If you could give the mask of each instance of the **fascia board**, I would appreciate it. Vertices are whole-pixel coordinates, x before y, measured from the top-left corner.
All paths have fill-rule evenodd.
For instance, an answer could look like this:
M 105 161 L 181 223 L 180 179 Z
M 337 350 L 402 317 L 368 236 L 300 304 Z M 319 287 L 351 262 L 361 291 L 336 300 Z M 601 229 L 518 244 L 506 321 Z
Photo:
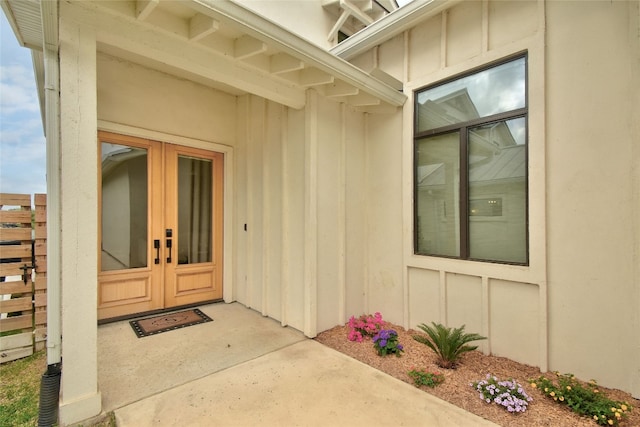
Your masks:
M 7 19 L 20 46 L 25 47 L 26 45 L 23 37 L 18 25 L 17 21 L 10 4 L 7 0 L 0 0 L 0 5 Z
M 36 50 L 31 50 L 31 54 L 37 94 L 38 96 L 42 123 L 45 130 L 45 137 L 46 135 L 46 117 L 45 104 L 44 81 L 44 57 L 42 51 Z
M 41 3 L 42 30 L 43 36 L 43 47 L 54 52 L 58 52 L 59 43 L 58 34 L 58 2 L 45 1 Z
M 360 54 L 365 52 L 391 38 L 415 26 L 419 23 L 445 10 L 462 1 L 463 0 L 414 0 L 414 1 L 396 10 L 363 29 L 336 46 L 329 51 L 345 60 L 353 58 Z
M 312 66 L 330 74 L 394 106 L 402 106 L 407 98 L 405 94 L 370 76 L 358 68 L 320 47 L 293 34 L 287 30 L 259 15 L 229 0 L 191 0 L 192 7 L 199 12 L 211 16 L 212 12 L 219 16 L 213 17 L 225 21 L 239 28 L 244 32 L 275 47 L 284 52 L 299 59 Z

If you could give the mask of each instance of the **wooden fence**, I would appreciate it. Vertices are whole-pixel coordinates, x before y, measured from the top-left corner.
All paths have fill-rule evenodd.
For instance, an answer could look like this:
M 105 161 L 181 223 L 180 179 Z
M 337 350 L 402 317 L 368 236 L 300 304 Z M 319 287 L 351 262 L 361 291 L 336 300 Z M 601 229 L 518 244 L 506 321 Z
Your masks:
M 40 193 L 34 196 L 35 212 L 32 208 L 31 195 L 0 193 L 0 279 L 0 330 L 0 363 L 6 362 L 28 356 L 46 346 L 46 305 L 47 301 L 46 290 L 47 277 L 46 244 L 46 195 Z

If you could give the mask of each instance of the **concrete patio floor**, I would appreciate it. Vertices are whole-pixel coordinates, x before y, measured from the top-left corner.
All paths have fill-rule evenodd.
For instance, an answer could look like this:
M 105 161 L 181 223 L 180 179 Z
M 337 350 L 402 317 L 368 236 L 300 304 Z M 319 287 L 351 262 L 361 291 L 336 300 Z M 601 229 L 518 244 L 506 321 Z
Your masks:
M 138 339 L 127 321 L 103 325 L 98 329 L 99 353 L 99 383 L 105 412 L 114 410 L 118 427 L 169 426 L 383 426 L 496 426 L 491 423 L 306 337 L 295 329 L 283 327 L 277 322 L 237 303 L 229 304 L 220 303 L 198 307 L 215 321 Z

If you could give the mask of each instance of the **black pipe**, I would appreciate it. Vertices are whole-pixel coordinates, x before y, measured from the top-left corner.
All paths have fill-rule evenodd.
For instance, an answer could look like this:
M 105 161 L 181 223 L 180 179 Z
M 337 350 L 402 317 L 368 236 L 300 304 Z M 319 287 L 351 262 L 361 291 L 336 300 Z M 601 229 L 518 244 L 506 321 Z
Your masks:
M 39 410 L 38 427 L 50 427 L 58 424 L 58 413 L 61 375 L 61 363 L 49 364 L 47 370 L 43 375 L 41 382 L 39 404 Z

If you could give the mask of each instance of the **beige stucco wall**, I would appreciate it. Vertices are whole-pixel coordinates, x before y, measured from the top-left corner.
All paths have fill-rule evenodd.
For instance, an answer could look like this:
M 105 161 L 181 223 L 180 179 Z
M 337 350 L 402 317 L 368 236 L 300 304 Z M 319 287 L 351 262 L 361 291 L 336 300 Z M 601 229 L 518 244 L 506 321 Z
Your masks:
M 289 31 L 318 45 L 325 48 L 329 48 L 336 44 L 327 39 L 329 32 L 337 20 L 337 16 L 334 17 L 323 9 L 321 0 L 280 0 L 274 5 L 273 1 L 257 0 L 237 0 L 241 5 L 259 14 L 276 23 Z
M 235 111 L 236 97 L 185 79 L 179 79 L 168 74 L 100 53 L 97 57 L 97 76 L 98 116 L 99 120 L 151 130 L 167 134 L 233 146 L 236 140 Z
M 529 238 L 530 264 L 524 267 L 413 256 L 412 171 L 412 100 L 405 106 L 403 121 L 390 117 L 369 122 L 367 152 L 369 227 L 367 257 L 370 309 L 382 310 L 385 317 L 409 327 L 434 321 L 460 327 L 490 337 L 481 346 L 481 350 L 546 369 L 567 372 L 640 395 L 640 290 L 638 245 L 639 213 L 638 125 L 639 107 L 638 2 L 462 2 L 350 61 L 366 69 L 377 66 L 405 83 L 405 93 L 412 96 L 414 90 L 526 50 L 528 57 L 529 134 L 528 145 Z
M 570 372 L 582 378 L 595 378 L 601 383 L 632 391 L 636 397 L 640 397 L 640 323 L 637 316 L 640 311 L 640 256 L 638 252 L 640 212 L 638 206 L 640 164 L 639 95 L 640 89 L 639 2 L 588 2 L 577 7 L 564 1 L 547 4 L 547 143 L 548 151 L 547 194 L 548 204 L 550 368 Z

